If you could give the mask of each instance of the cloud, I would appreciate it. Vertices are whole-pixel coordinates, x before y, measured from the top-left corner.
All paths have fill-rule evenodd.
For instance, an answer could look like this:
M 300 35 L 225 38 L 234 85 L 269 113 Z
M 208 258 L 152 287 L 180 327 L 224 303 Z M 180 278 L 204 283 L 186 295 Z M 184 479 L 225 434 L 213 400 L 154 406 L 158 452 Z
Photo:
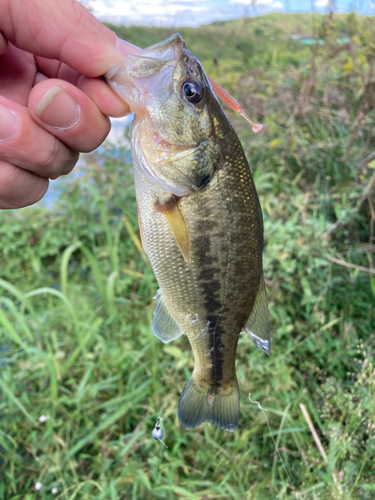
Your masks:
M 318 8 L 324 8 L 328 6 L 329 0 L 316 0 L 315 3 L 315 7 Z
M 101 17 L 107 15 L 111 15 L 113 12 L 116 15 L 124 15 L 124 16 L 132 14 L 132 10 L 131 5 L 127 2 L 119 0 L 115 1 L 103 0 L 93 0 L 89 2 L 89 6 L 96 17 Z
M 263 14 L 275 11 L 283 11 L 284 7 L 281 1 L 269 0 L 251 0 L 253 1 L 245 0 L 230 0 L 228 5 L 233 6 L 231 7 L 236 8 L 239 13 L 239 17 L 244 16 L 244 10 L 250 9 L 255 12 L 259 14 Z M 242 13 L 240 13 L 240 9 L 242 9 Z
M 287 10 L 297 12 L 311 12 L 311 0 L 79 0 L 91 9 L 94 15 L 103 21 L 109 21 L 115 24 L 133 25 L 178 26 L 197 26 L 210 23 L 217 20 L 226 20 L 239 18 L 250 15 L 260 15 L 272 12 L 278 12 Z M 317 10 L 327 9 L 328 0 L 315 0 L 315 6 Z M 337 10 L 347 9 L 347 0 L 336 0 Z M 375 0 L 363 0 L 362 5 L 366 4 L 366 8 L 373 10 L 375 5 Z
M 275 3 L 274 2 L 274 0 L 255 0 L 251 1 L 247 0 L 230 0 L 229 5 L 232 5 L 241 4 L 248 7 L 263 5 L 267 5 Z M 276 2 L 279 3 L 281 2 Z
M 80 0 L 91 8 L 92 13 L 102 21 L 109 21 L 117 24 L 132 25 L 130 24 L 141 25 L 182 26 L 186 25 L 195 26 L 211 22 L 218 19 L 224 19 L 243 16 L 243 12 L 236 15 L 227 15 L 226 9 L 228 0 L 209 0 L 203 1 L 191 0 L 92 0 Z
M 127 24 L 137 23 L 142 24 L 172 24 L 176 17 L 193 16 L 196 25 L 197 15 L 207 12 L 207 7 L 194 0 L 173 0 L 167 3 L 162 0 L 99 0 L 91 0 L 90 6 L 94 15 L 103 20 L 109 20 L 113 21 L 117 18 L 119 22 L 125 22 Z

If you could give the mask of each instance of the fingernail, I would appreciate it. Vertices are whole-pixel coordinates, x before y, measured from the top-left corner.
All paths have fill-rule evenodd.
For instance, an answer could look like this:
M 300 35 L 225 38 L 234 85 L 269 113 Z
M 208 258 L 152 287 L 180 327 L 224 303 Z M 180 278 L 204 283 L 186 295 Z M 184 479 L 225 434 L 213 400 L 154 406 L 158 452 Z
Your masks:
M 18 117 L 14 111 L 8 108 L 1 104 L 0 105 L 0 142 L 5 142 L 11 140 L 16 134 L 18 130 L 19 126 L 19 121 Z
M 66 130 L 71 128 L 79 122 L 81 112 L 81 108 L 67 92 L 63 88 L 56 86 L 48 90 L 39 103 L 36 113 L 39 118 L 46 124 L 61 130 Z

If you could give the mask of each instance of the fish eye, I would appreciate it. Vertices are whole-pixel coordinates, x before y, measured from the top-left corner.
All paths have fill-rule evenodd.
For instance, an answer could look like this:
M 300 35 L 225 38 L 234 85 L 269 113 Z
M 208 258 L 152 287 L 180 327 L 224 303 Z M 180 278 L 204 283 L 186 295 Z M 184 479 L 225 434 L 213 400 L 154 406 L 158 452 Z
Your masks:
M 203 95 L 203 88 L 201 84 L 196 80 L 192 79 L 189 78 L 182 83 L 182 90 L 184 95 L 189 102 L 193 104 L 197 104 L 202 99 Z

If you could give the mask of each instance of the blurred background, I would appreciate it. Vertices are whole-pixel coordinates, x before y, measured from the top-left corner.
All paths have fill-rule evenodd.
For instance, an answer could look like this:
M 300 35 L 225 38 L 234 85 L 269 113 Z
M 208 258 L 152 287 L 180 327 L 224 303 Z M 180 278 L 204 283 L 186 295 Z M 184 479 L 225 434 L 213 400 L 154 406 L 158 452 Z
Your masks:
M 261 200 L 265 230 L 264 270 L 270 307 L 273 351 L 269 359 L 244 336 L 240 337 L 236 366 L 241 392 L 240 428 L 233 434 L 205 425 L 191 431 L 183 430 L 177 418 L 178 398 L 193 368 L 193 356 L 185 336 L 165 346 L 152 335 L 150 328 L 157 285 L 139 239 L 129 135 L 130 117 L 116 120 L 108 140 L 95 152 L 82 156 L 75 173 L 54 183 L 44 202 L 22 210 L 0 212 L 0 370 L 0 499 L 149 499 L 264 499 L 375 499 L 375 228 L 375 6 L 373 2 L 236 1 L 125 2 L 97 0 L 84 4 L 121 37 L 143 48 L 168 37 L 178 30 L 210 75 L 238 100 L 252 119 L 265 127 L 255 136 L 247 122 L 230 110 L 226 110 L 244 146 Z M 165 446 L 150 436 L 158 417 L 162 417 Z
M 171 0 L 167 1 L 163 0 L 81 0 L 83 4 L 87 6 L 99 20 L 121 24 L 125 26 L 140 25 L 172 27 L 185 26 L 198 26 L 218 21 L 236 19 L 243 17 L 264 15 L 275 12 L 282 13 L 312 13 L 316 12 L 323 13 L 330 11 L 341 13 L 354 11 L 363 15 L 375 15 L 375 2 L 371 0 L 253 0 Z

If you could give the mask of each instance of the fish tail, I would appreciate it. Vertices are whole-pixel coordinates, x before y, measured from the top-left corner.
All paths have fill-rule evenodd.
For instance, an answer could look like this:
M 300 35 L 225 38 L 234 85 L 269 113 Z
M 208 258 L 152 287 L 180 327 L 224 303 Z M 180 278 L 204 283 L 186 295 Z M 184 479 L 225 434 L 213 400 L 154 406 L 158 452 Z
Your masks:
M 180 397 L 178 409 L 178 414 L 181 424 L 187 429 L 192 429 L 205 422 L 212 423 L 221 428 L 231 431 L 235 431 L 238 426 L 240 409 L 240 400 L 238 383 L 235 377 L 233 382 L 224 386 L 214 386 L 203 383 L 198 383 L 193 374 L 186 384 Z

